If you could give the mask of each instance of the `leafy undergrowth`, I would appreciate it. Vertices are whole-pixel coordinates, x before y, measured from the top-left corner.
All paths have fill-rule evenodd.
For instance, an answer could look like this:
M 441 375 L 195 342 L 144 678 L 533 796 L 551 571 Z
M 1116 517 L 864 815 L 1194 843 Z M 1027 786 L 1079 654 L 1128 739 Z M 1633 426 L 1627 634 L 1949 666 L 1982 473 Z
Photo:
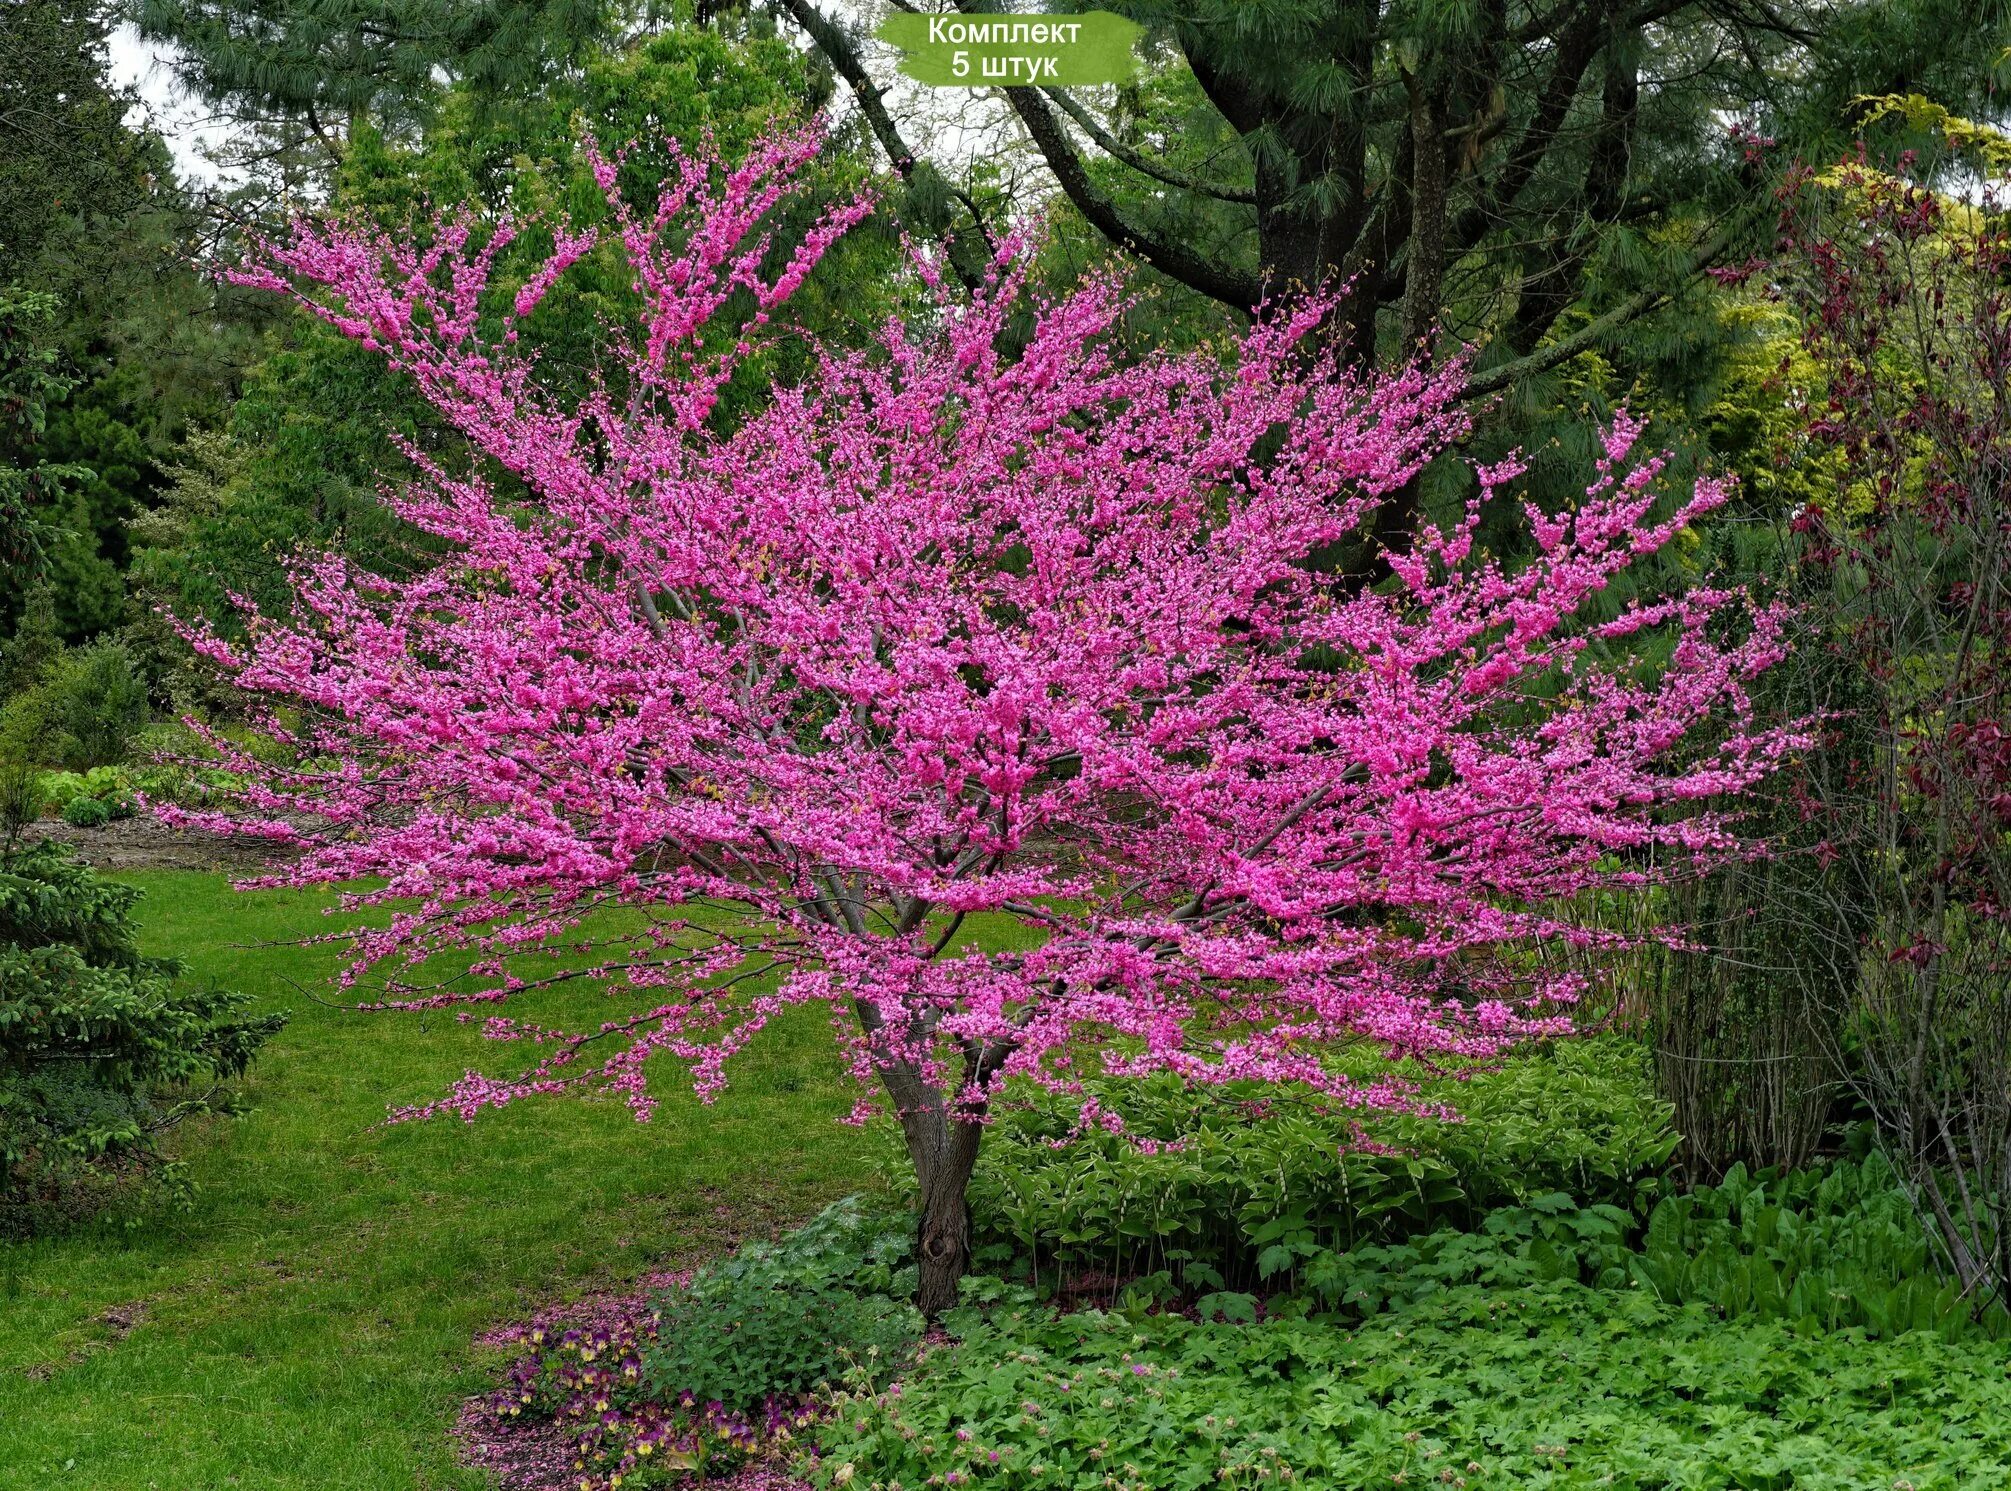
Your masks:
M 744 1487 L 801 1484 L 790 1477 L 799 1437 L 815 1420 L 841 1381 L 870 1381 L 907 1360 L 922 1337 L 922 1320 L 906 1301 L 915 1286 L 910 1230 L 902 1217 L 869 1209 L 855 1197 L 836 1203 L 776 1244 L 754 1244 L 692 1272 L 659 1277 L 644 1292 L 587 1308 L 560 1309 L 496 1338 L 519 1349 L 501 1388 L 470 1403 L 459 1428 L 470 1461 L 496 1473 L 504 1491 L 666 1485 L 696 1479 Z
M 943 1332 L 923 1341 L 898 1304 L 912 1286 L 906 1218 L 845 1202 L 778 1246 L 753 1249 L 660 1292 L 618 1332 L 536 1339 L 489 1411 L 525 1444 L 563 1430 L 570 1480 L 522 1483 L 521 1491 L 677 1486 L 756 1465 L 830 1491 L 998 1486 L 1003 1491 L 1175 1491 L 1200 1487 L 1433 1485 L 1707 1491 L 1924 1491 L 2011 1483 L 2011 1358 L 2001 1309 L 1980 1317 L 1938 1275 L 1908 1201 L 1878 1156 L 1673 1193 L 1663 1171 L 1672 1138 L 1635 1046 L 1610 1038 L 1557 1047 L 1475 1078 L 1463 1089 L 1486 1123 L 1362 1137 L 1347 1119 L 1261 1092 L 1182 1093 L 1161 1082 L 1104 1085 L 1097 1094 L 1136 1119 L 1126 1136 L 1099 1131 L 1066 1145 L 1067 1116 L 1040 1097 L 1010 1111 L 993 1132 L 971 1201 L 982 1263 Z
M 1779 1321 L 1727 1320 L 1705 1305 L 1667 1305 L 1646 1290 L 1608 1291 L 1562 1280 L 1505 1290 L 1462 1284 L 1351 1329 L 1309 1319 L 1207 1324 L 1176 1315 L 1054 1314 L 1032 1309 L 955 1321 L 956 1344 L 929 1354 L 892 1390 L 842 1398 L 821 1428 L 815 1484 L 853 1488 L 973 1486 L 1079 1491 L 1197 1491 L 1200 1487 L 1449 1485 L 1463 1487 L 1747 1488 L 1758 1491 L 1984 1487 L 2011 1484 L 2011 1381 L 2004 1352 L 1989 1343 L 1951 1343 L 1929 1333 L 1871 1342 L 1858 1330 L 1803 1337 Z
M 1442 1484 L 1476 1488 L 1617 1486 L 1645 1491 L 1922 1491 L 2011 1483 L 2011 1364 L 2001 1312 L 1976 1321 L 1934 1277 L 1890 1172 L 1875 1158 L 1784 1176 L 1744 1176 L 1659 1203 L 1646 1225 L 1624 1208 L 1551 1194 L 1489 1212 L 1475 1231 L 1449 1229 L 1299 1258 L 1271 1293 L 1154 1294 L 1135 1278 L 1120 1310 L 1068 1310 L 1073 1295 L 977 1274 L 943 1332 L 923 1342 L 899 1301 L 913 1282 L 904 1220 L 843 1202 L 780 1245 L 752 1249 L 658 1292 L 612 1328 L 545 1327 L 488 1409 L 498 1441 L 573 1446 L 553 1479 L 508 1482 L 509 1491 L 672 1486 L 752 1467 L 847 1491 L 973 1486 L 1076 1491 L 1181 1491 L 1185 1488 Z
M 1123 1126 L 1079 1131 L 1082 1097 L 1015 1085 L 998 1105 L 971 1187 L 974 1244 L 988 1264 L 1051 1285 L 1159 1277 L 1170 1290 L 1291 1288 L 1304 1259 L 1326 1251 L 1441 1229 L 1476 1227 L 1491 1210 L 1557 1192 L 1645 1215 L 1666 1188 L 1666 1170 L 1677 1140 L 1638 1043 L 1615 1036 L 1558 1043 L 1456 1081 L 1418 1075 L 1431 1099 L 1454 1105 L 1466 1122 L 1353 1113 L 1290 1089 L 1255 1083 L 1194 1090 L 1170 1078 L 1090 1080 L 1084 1090 Z M 913 1190 L 906 1152 L 891 1136 L 882 1151 L 886 1178 L 897 1195 Z

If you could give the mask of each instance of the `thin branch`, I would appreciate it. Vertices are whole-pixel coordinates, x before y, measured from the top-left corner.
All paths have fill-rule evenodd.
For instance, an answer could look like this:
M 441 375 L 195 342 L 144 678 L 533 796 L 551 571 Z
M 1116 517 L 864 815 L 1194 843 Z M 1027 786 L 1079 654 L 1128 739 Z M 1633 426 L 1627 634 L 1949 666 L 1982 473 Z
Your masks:
M 1601 344 L 1628 325 L 1672 300 L 1680 289 L 1720 259 L 1744 225 L 1744 214 L 1737 214 L 1714 233 L 1693 254 L 1681 285 L 1645 288 L 1633 294 L 1573 334 L 1469 380 L 1464 395 L 1474 397 L 1495 393 L 1519 380 L 1548 371 Z
M 1227 202 L 1254 205 L 1257 199 L 1254 188 L 1234 187 L 1206 181 L 1165 164 L 1125 145 L 1109 132 L 1091 113 L 1062 87 L 1043 87 L 1042 91 L 1107 154 L 1144 175 L 1181 190 Z

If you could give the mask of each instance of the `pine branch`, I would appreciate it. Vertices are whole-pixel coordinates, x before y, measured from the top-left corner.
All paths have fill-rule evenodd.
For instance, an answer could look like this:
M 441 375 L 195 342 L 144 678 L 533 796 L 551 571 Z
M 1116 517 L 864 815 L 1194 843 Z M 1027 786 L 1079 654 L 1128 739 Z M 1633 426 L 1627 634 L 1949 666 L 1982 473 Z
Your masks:
M 1045 87 L 1041 90 L 1076 123 L 1095 144 L 1107 154 L 1144 175 L 1181 190 L 1227 202 L 1254 205 L 1256 198 L 1254 189 L 1228 186 L 1206 181 L 1171 167 L 1125 145 L 1103 127 L 1093 114 L 1061 87 Z
M 884 91 L 873 81 L 851 36 L 816 7 L 812 0 L 770 0 L 793 19 L 848 85 L 875 137 L 902 181 L 912 184 L 919 161 L 887 107 Z M 968 244 L 951 233 L 938 231 L 937 236 L 944 245 L 952 269 L 966 289 L 976 291 L 984 282 L 987 266 Z M 981 219 L 975 223 L 980 238 L 987 236 Z M 968 210 L 975 212 L 967 198 L 962 198 Z
M 1674 299 L 1677 293 L 1719 260 L 1748 224 L 1750 208 L 1732 214 L 1697 247 L 1678 286 L 1650 287 L 1637 291 L 1572 335 L 1469 379 L 1464 392 L 1468 398 L 1494 393 L 1520 380 L 1548 371 L 1600 345 L 1629 324 Z
M 1157 239 L 1125 218 L 1114 202 L 1092 182 L 1085 164 L 1039 89 L 1022 85 L 1003 90 L 1064 193 L 1082 216 L 1116 245 L 1167 276 L 1211 298 L 1245 312 L 1253 311 L 1263 293 L 1257 279 L 1217 264 L 1176 241 Z

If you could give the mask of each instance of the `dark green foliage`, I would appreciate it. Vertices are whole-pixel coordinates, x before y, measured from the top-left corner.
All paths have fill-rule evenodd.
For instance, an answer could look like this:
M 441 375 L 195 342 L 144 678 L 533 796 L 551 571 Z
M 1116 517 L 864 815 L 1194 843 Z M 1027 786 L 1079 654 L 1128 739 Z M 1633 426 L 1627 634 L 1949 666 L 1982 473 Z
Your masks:
M 0 755 L 32 766 L 49 764 L 87 772 L 125 760 L 132 739 L 148 719 L 148 694 L 130 649 L 119 641 L 103 640 L 60 652 L 40 670 L 41 676 L 0 703 Z
M 666 1402 L 688 1391 L 700 1402 L 718 1402 L 732 1413 L 751 1414 L 771 1400 L 793 1400 L 839 1378 L 853 1363 L 896 1361 L 920 1337 L 921 1319 L 907 1300 L 913 1295 L 912 1228 L 904 1217 L 866 1210 L 855 1197 L 835 1204 L 777 1244 L 751 1246 L 698 1272 L 688 1285 L 659 1295 L 656 1339 L 641 1352 L 644 1389 Z
M 1982 1313 L 1939 1273 L 1918 1217 L 1886 1161 L 1874 1154 L 1866 1161 L 1753 1178 L 1736 1166 L 1721 1185 L 1664 1198 L 1643 1227 L 1638 1216 L 1608 1205 L 1582 1206 L 1561 1192 L 1490 1212 L 1473 1231 L 1442 1230 L 1403 1241 L 1307 1254 L 1272 1286 L 1296 1285 L 1296 1293 L 1267 1301 L 1271 1313 L 1335 1314 L 1353 1320 L 1416 1302 L 1445 1288 L 1468 1284 L 1504 1289 L 1564 1278 L 1607 1289 L 1645 1288 L 1671 1304 L 1704 1304 L 1730 1319 L 1781 1320 L 1802 1335 L 1853 1329 L 1881 1339 L 1929 1329 L 1952 1339 L 2011 1334 L 2011 1317 L 1994 1305 Z
M 1926 1329 L 1958 1337 L 1977 1325 L 2001 1340 L 2011 1323 L 2001 1302 L 1986 1302 L 1979 1321 L 1976 1302 L 1943 1274 L 1913 1205 L 1887 1161 L 1875 1151 L 1863 1161 L 1776 1175 L 1750 1176 L 1738 1166 L 1718 1185 L 1671 1197 L 1658 1205 L 1629 1267 L 1638 1281 L 1668 1299 L 1709 1303 L 1730 1318 L 1780 1319 L 1803 1331 L 1858 1326 L 1879 1337 Z
M 64 763 L 75 769 L 86 770 L 124 761 L 131 738 L 147 720 L 148 695 L 130 650 L 120 642 L 106 640 L 71 651 L 60 660 L 48 685 L 65 742 Z
M 26 758 L 0 750 L 0 844 L 11 848 L 23 829 L 41 816 L 46 800 L 42 787 L 42 774 Z
M 55 351 L 48 344 L 48 329 L 59 308 L 54 296 L 0 284 L 0 581 L 16 592 L 38 571 L 55 536 L 48 514 L 70 485 L 89 475 L 83 469 L 49 460 L 46 445 L 48 410 L 70 392 L 74 382 L 62 374 Z
M 1755 9 L 1676 0 L 1647 9 L 1617 0 L 1499 0 L 1486 4 L 1370 3 L 1366 0 L 1112 0 L 1110 6 L 1146 26 L 1143 76 L 1130 86 L 1064 96 L 1027 87 L 1008 92 L 1027 152 L 1043 160 L 1066 200 L 1060 252 L 1069 269 L 1104 257 L 1151 266 L 1187 325 L 1206 319 L 1205 303 L 1240 310 L 1297 285 L 1349 281 L 1350 298 L 1336 328 L 1365 360 L 1403 361 L 1435 324 L 1527 405 L 1560 406 L 1567 398 L 1543 374 L 1578 350 L 1609 348 L 1635 377 L 1700 390 L 1722 352 L 1701 267 L 1764 251 L 1771 220 L 1762 172 L 1729 133 L 1735 122 L 1781 140 L 1783 157 L 1832 160 L 1848 141 L 1857 95 L 1919 90 L 1982 111 L 2007 34 L 2002 7 L 1973 0 L 1792 0 Z M 954 229 L 967 243 L 997 231 L 1017 204 L 1012 171 L 984 152 L 937 152 L 939 218 L 917 211 L 917 225 Z M 876 108 L 886 76 L 842 24 L 851 8 L 821 0 L 776 0 Z M 926 157 L 930 138 L 898 108 L 879 128 L 890 157 Z M 901 166 L 912 193 L 933 174 L 921 159 Z
M 245 997 L 215 987 L 182 988 L 176 962 L 139 955 L 132 915 L 139 892 L 98 878 L 59 845 L 44 841 L 0 854 L 0 1227 L 15 1232 L 83 1205 L 115 1183 L 159 1168 L 158 1135 L 189 1113 L 232 1110 L 232 1099 L 221 1085 L 241 1074 L 258 1047 L 284 1023 L 279 1016 L 248 1017 Z
M 898 1397 L 866 1393 L 841 1401 L 819 1432 L 818 1485 L 864 1488 L 934 1485 L 952 1472 L 989 1487 L 1146 1491 L 1275 1485 L 1339 1488 L 1442 1483 L 1450 1486 L 1800 1491 L 1956 1491 L 2004 1484 L 2011 1475 L 2011 1381 L 2001 1347 L 1920 1334 L 1874 1342 L 1853 1330 L 1806 1338 L 1771 1320 L 1725 1321 L 1705 1305 L 1669 1305 L 1644 1289 L 1605 1291 L 1562 1279 L 1504 1290 L 1459 1283 L 1352 1330 L 1300 1319 L 1212 1325 L 1174 1316 L 1024 1312 L 986 1320 L 967 1310 L 950 1321 L 958 1343 L 931 1353 L 903 1380 Z
M 235 106 L 252 118 L 278 113 L 297 117 L 334 151 L 344 129 L 359 118 L 406 126 L 422 117 L 446 78 L 466 81 L 486 94 L 531 93 L 548 82 L 580 42 L 604 33 L 613 9 L 599 0 L 145 0 L 132 7 L 143 37 L 175 47 L 185 83 L 209 102 Z
M 1305 1253 L 1451 1226 L 1471 1226 L 1490 1208 L 1561 1190 L 1646 1215 L 1676 1141 L 1637 1044 L 1616 1038 L 1565 1042 L 1432 1091 L 1467 1120 L 1361 1119 L 1258 1085 L 1193 1090 L 1172 1079 L 1089 1083 L 1091 1094 L 1127 1120 L 1127 1136 L 1096 1131 L 1056 1145 L 1075 1125 L 1081 1100 L 1025 1090 L 997 1105 L 970 1189 L 974 1243 L 983 1259 L 1018 1258 L 1050 1283 L 1095 1274 L 1114 1290 L 1122 1279 L 1162 1272 L 1181 1286 L 1253 1288 Z M 1147 1154 L 1140 1139 L 1178 1147 Z
M 160 138 L 125 123 L 136 98 L 111 82 L 106 42 L 117 8 L 104 0 L 16 0 L 0 9 L 0 640 L 25 627 L 74 643 L 102 635 L 127 621 L 128 528 L 155 499 L 162 459 L 195 418 L 217 418 L 245 358 L 244 298 L 218 287 L 192 266 L 200 223 Z M 4 688 L 25 686 L 9 645 Z
M 133 580 L 147 600 L 185 617 L 229 618 L 228 593 L 243 594 L 267 608 L 282 609 L 292 593 L 283 563 L 302 549 L 334 547 L 371 556 L 375 566 L 399 570 L 421 561 L 421 549 L 382 508 L 375 482 L 403 462 L 394 440 L 410 438 L 435 451 L 453 450 L 454 440 L 420 413 L 409 390 L 333 333 L 303 324 L 252 373 L 243 395 L 230 411 L 223 443 L 209 436 L 184 455 L 154 515 L 134 533 Z M 157 643 L 168 657 L 186 652 L 179 642 L 163 632 Z
M 0 279 L 12 278 L 80 213 L 103 221 L 130 209 L 143 190 L 144 151 L 140 139 L 122 123 L 129 100 L 107 87 L 105 43 L 114 7 L 103 0 L 11 0 L 0 12 L 0 267 Z
M 57 626 L 54 596 L 45 576 L 39 576 L 27 586 L 13 634 L 0 643 L 0 695 L 18 693 L 32 689 L 49 677 L 62 654 L 64 645 Z

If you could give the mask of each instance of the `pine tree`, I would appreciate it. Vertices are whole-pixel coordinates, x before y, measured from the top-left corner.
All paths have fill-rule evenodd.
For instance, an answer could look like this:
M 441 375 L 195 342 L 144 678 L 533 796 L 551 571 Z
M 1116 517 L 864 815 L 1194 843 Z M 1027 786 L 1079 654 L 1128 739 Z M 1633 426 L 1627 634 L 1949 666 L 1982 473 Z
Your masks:
M 219 989 L 182 987 L 178 963 L 140 955 L 132 912 L 142 892 L 101 879 L 51 840 L 15 848 L 11 840 L 0 852 L 0 1233 L 25 1231 L 54 1213 L 74 1213 L 118 1181 L 161 1168 L 158 1135 L 192 1113 L 233 1110 L 226 1086 L 283 1023 L 283 1016 L 248 1014 L 248 996 Z
M 133 12 L 142 37 L 174 47 L 184 84 L 205 101 L 240 112 L 247 120 L 289 121 L 337 164 L 352 133 L 362 124 L 400 133 L 423 119 L 447 82 L 462 82 L 487 95 L 527 95 L 551 80 L 582 44 L 608 34 L 609 7 L 600 0 L 140 0 Z
M 1729 7 L 1704 0 L 1399 0 L 1098 0 L 1146 25 L 1147 76 L 1138 86 L 1093 93 L 1025 86 L 1001 89 L 1028 146 L 1088 233 L 1192 295 L 1242 313 L 1295 286 L 1350 281 L 1343 331 L 1360 361 L 1405 359 L 1434 331 L 1486 345 L 1472 388 L 1492 393 L 1618 340 L 1623 329 L 1682 296 L 1711 267 L 1742 255 L 1764 212 L 1735 122 L 1804 150 L 1838 138 L 1857 96 L 1922 90 L 1962 103 L 1984 91 L 2007 38 L 2000 8 L 1980 0 L 1801 0 Z M 845 8 L 812 0 L 775 0 L 847 81 L 897 171 L 916 181 L 931 168 Z M 981 193 L 951 195 L 941 223 L 967 246 L 990 233 Z M 954 0 L 966 12 L 1029 9 L 1013 0 Z

